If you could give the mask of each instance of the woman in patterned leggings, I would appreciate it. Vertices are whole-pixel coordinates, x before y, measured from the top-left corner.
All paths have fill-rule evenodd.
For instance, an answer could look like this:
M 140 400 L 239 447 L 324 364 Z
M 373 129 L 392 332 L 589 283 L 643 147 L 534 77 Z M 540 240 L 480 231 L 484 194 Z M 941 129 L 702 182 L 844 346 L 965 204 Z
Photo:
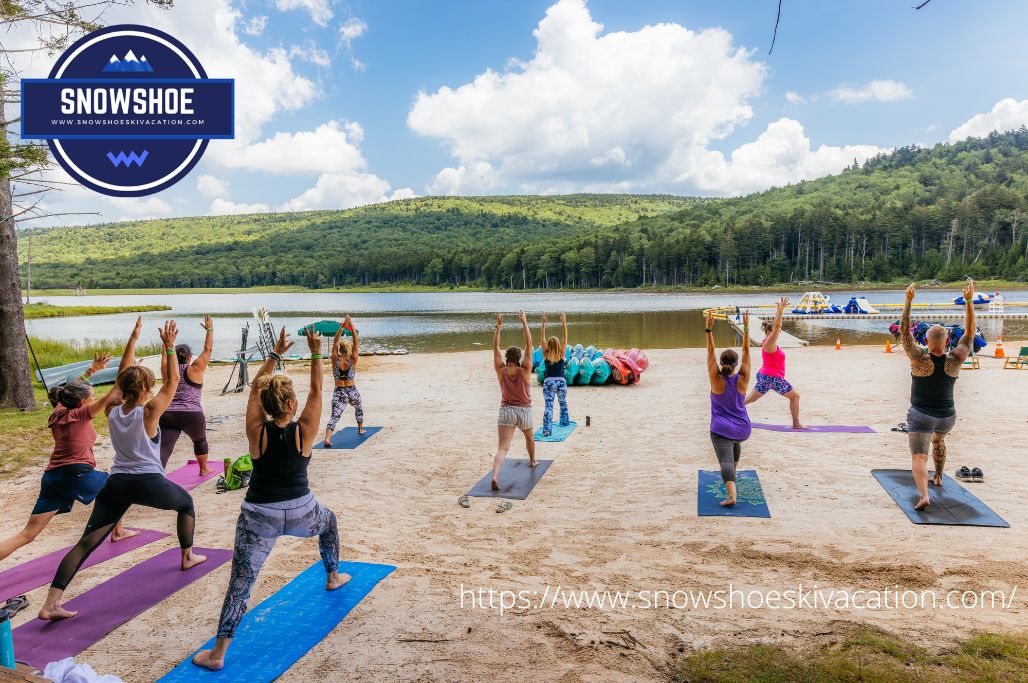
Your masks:
M 309 326 L 305 334 L 312 354 L 310 388 L 305 406 L 297 421 L 298 403 L 291 379 L 283 374 L 273 374 L 274 365 L 291 346 L 282 329 L 274 352 L 270 354 L 254 380 L 246 409 L 246 433 L 253 462 L 253 472 L 237 523 L 231 576 L 220 617 L 215 648 L 197 652 L 192 661 L 198 666 L 212 670 L 221 670 L 236 629 L 246 611 L 252 588 L 263 565 L 279 536 L 319 537 L 319 547 L 326 574 L 326 590 L 336 590 L 352 577 L 338 572 L 339 540 L 335 514 L 316 501 L 308 486 L 307 470 L 321 417 L 322 401 L 322 369 L 320 351 L 321 337 Z
M 331 407 L 331 417 L 326 429 L 324 444 L 326 448 L 331 446 L 331 437 L 347 405 L 353 406 L 359 434 L 364 434 L 363 420 L 364 416 L 361 396 L 355 385 L 355 374 L 359 356 L 358 349 L 358 334 L 349 315 L 346 315 L 344 321 L 335 334 L 332 347 L 332 364 L 335 381 Z M 351 338 L 342 338 L 343 330 L 349 330 Z
M 568 426 L 570 422 L 569 412 L 567 402 L 567 381 L 565 375 L 567 353 L 568 335 L 566 315 L 561 312 L 560 319 L 562 327 L 562 337 L 559 341 L 556 336 L 546 337 L 547 315 L 542 316 L 541 336 L 544 346 L 544 358 L 545 374 L 543 384 L 544 403 L 543 426 L 543 435 L 547 437 L 551 435 L 554 401 L 556 397 L 560 407 L 560 426 Z
M 778 303 L 777 312 L 773 323 L 762 322 L 762 329 L 766 337 L 762 343 L 762 366 L 756 375 L 756 381 L 753 389 L 745 399 L 745 404 L 748 405 L 760 399 L 766 392 L 773 391 L 789 400 L 793 429 L 805 429 L 799 420 L 800 395 L 785 378 L 785 353 L 778 345 L 778 339 L 781 331 L 783 313 L 790 300 L 783 296 Z

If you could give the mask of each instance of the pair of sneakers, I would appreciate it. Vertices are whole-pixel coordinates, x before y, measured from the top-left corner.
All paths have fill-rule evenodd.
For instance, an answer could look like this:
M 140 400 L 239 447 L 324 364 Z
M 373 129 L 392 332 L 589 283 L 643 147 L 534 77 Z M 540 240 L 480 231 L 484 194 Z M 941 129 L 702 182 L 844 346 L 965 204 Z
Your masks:
M 955 471 L 955 476 L 958 480 L 968 482 L 974 482 L 979 483 L 984 481 L 984 472 L 978 467 L 969 468 L 966 466 L 962 466 Z

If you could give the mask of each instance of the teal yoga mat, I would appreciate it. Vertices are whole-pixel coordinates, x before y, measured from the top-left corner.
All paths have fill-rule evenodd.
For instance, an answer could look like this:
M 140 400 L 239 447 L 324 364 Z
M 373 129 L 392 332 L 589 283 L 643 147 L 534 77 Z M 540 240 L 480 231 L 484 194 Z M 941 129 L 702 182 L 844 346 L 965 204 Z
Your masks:
M 721 506 L 720 502 L 726 499 L 727 495 L 720 471 L 707 471 L 699 470 L 698 475 L 698 516 L 771 517 L 764 494 L 755 470 L 736 470 L 737 502 L 732 507 Z
M 576 428 L 577 423 L 572 421 L 566 426 L 561 426 L 554 422 L 551 427 L 551 432 L 550 436 L 544 436 L 542 426 L 534 433 L 534 441 L 539 442 L 561 442 L 567 439 Z
M 351 581 L 335 591 L 325 591 L 325 570 L 320 560 L 246 614 L 236 632 L 222 670 L 213 672 L 191 664 L 192 654 L 158 681 L 164 683 L 202 681 L 253 683 L 275 680 L 326 637 L 379 582 L 395 570 L 395 566 L 349 562 L 340 563 L 339 571 L 352 575 Z M 199 649 L 211 649 L 216 641 L 213 637 Z
M 380 431 L 383 427 L 377 426 L 365 427 L 365 434 L 359 434 L 356 427 L 348 427 L 334 433 L 331 438 L 332 446 L 326 447 L 323 440 L 317 443 L 313 448 L 334 450 L 343 449 L 354 449 L 358 447 Z

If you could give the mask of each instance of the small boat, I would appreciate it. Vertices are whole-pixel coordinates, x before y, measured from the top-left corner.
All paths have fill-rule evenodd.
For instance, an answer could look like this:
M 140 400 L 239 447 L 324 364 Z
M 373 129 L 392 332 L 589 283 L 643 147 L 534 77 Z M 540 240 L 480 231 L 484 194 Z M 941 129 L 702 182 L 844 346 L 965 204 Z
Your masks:
M 988 305 L 992 298 L 990 295 L 980 292 L 975 294 L 974 298 L 972 301 L 972 305 L 976 307 L 984 306 Z M 961 306 L 965 305 L 965 300 L 963 296 L 958 296 L 953 300 L 953 304 Z

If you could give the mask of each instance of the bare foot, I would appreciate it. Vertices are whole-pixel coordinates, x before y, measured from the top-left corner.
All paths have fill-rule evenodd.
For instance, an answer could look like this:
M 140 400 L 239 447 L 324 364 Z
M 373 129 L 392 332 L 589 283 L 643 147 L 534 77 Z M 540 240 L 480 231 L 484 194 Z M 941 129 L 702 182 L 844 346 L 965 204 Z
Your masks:
M 201 650 L 192 658 L 192 662 L 196 665 L 209 670 L 216 671 L 221 670 L 224 665 L 224 658 L 214 658 L 212 650 Z
M 934 486 L 940 487 L 943 485 L 942 478 L 940 474 L 936 474 L 932 479 L 932 482 Z
M 917 501 L 919 502 L 912 508 L 916 511 L 921 511 L 926 509 L 930 507 L 930 499 L 926 496 Z
M 207 560 L 207 556 L 190 553 L 182 560 L 181 568 L 183 571 L 202 563 Z
M 58 605 L 52 608 L 45 605 L 38 614 L 38 619 L 45 620 L 55 621 L 74 617 L 77 613 L 77 611 L 69 611 Z
M 132 529 L 124 529 L 120 530 L 116 530 L 112 532 L 111 537 L 112 542 L 115 542 L 139 535 L 140 531 Z
M 806 428 L 804 425 L 796 423 L 792 424 L 792 429 L 799 430 L 805 430 Z
M 494 477 L 491 482 L 491 490 L 497 491 L 500 490 L 500 486 L 497 479 Z
M 324 442 L 324 447 L 327 448 L 331 448 L 332 446 L 332 444 L 330 440 L 326 439 Z
M 345 573 L 334 573 L 328 576 L 326 583 L 326 590 L 331 591 L 335 590 L 349 582 L 352 577 Z
M 212 470 L 208 468 L 202 468 L 204 469 L 200 469 L 199 474 L 201 476 L 206 476 L 212 474 Z
M 361 435 L 365 434 L 365 430 L 366 431 L 362 425 L 358 425 L 358 434 Z
M 536 467 L 538 464 L 534 457 L 532 458 L 530 458 L 530 467 Z
M 722 506 L 734 506 L 737 500 L 733 497 L 720 502 L 721 507 Z

